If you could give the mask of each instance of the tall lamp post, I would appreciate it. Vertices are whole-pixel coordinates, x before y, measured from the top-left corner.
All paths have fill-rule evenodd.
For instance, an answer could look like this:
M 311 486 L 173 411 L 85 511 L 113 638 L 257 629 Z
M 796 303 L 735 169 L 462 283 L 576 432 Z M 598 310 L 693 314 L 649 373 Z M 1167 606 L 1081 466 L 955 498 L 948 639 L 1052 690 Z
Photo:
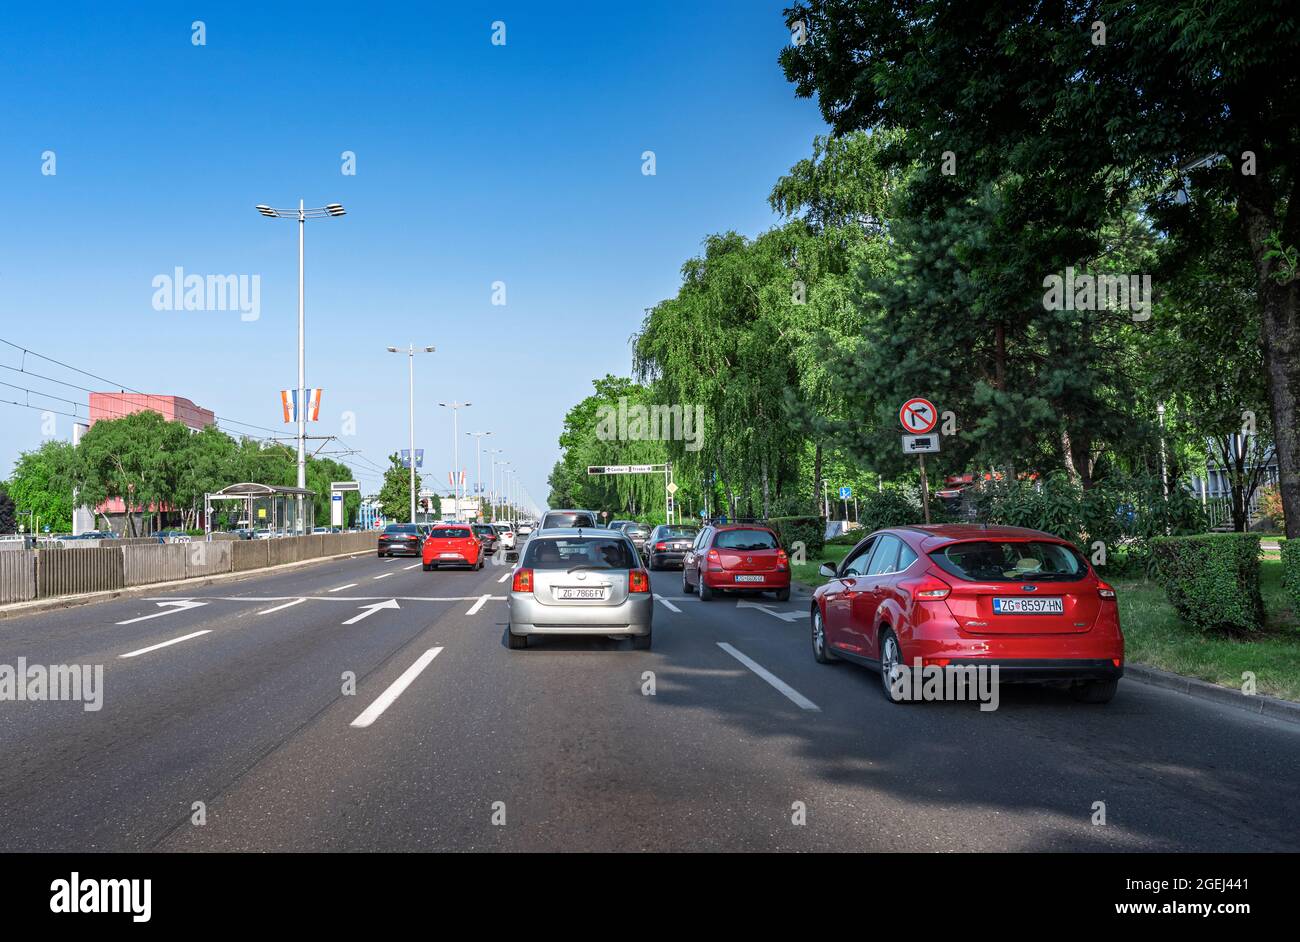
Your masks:
M 473 436 L 476 440 L 476 484 L 475 491 L 481 513 L 481 500 L 483 494 L 481 484 L 481 450 L 482 438 L 494 434 L 490 431 L 482 431 L 480 432 L 466 432 L 467 436 Z
M 386 347 L 389 353 L 397 353 L 406 352 L 408 356 L 409 400 L 409 451 L 408 460 L 410 472 L 410 523 L 415 524 L 416 520 L 416 452 L 414 442 L 414 381 L 413 367 L 414 357 L 417 352 L 426 353 L 436 352 L 435 346 L 427 346 L 417 349 L 412 344 L 408 344 L 408 351 L 402 351 L 398 348 L 393 346 Z
M 455 484 L 457 499 L 457 505 L 456 518 L 460 520 L 461 502 L 463 498 L 463 491 L 460 481 L 460 470 L 458 452 L 458 412 L 460 408 L 469 407 L 473 404 L 467 401 L 463 402 L 454 401 L 452 402 L 439 402 L 439 406 L 451 408 L 453 412 L 454 422 L 453 440 L 454 454 L 453 480 Z
M 301 199 L 299 207 L 295 209 L 275 209 L 261 203 L 255 207 L 260 214 L 268 218 L 293 218 L 299 222 L 298 271 L 298 373 L 297 400 L 295 409 L 297 421 L 297 488 L 306 489 L 305 421 L 306 409 L 305 404 L 304 264 L 305 221 L 309 218 L 341 217 L 346 214 L 342 204 L 332 203 L 320 208 L 306 209 Z M 297 497 L 297 529 L 306 533 L 303 515 L 303 498 L 300 493 Z
M 496 456 L 504 453 L 502 449 L 489 449 L 491 475 L 490 498 L 492 522 L 496 523 L 497 513 L 497 498 L 496 475 L 497 460 Z

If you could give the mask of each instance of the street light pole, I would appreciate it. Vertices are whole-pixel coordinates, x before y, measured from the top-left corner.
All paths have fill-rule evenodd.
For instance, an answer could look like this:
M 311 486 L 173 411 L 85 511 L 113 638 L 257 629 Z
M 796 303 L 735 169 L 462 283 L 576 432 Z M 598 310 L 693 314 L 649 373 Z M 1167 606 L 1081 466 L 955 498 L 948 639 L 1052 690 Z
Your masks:
M 306 218 L 340 217 L 346 214 L 341 204 L 333 203 L 319 208 L 307 209 L 302 199 L 296 209 L 275 209 L 259 203 L 255 208 L 266 218 L 294 218 L 299 222 L 298 269 L 298 368 L 297 397 L 295 410 L 297 421 L 297 488 L 306 489 L 306 469 L 305 436 L 306 427 L 305 374 L 305 224 Z M 297 499 L 297 530 L 306 533 L 303 511 L 303 494 L 298 494 Z
M 497 460 L 496 456 L 504 452 L 500 449 L 489 449 L 490 459 L 491 480 L 490 491 L 490 498 L 492 522 L 496 523 L 497 517 L 497 498 L 496 475 Z
M 476 484 L 475 488 L 476 498 L 479 502 L 480 513 L 481 511 L 481 500 L 482 496 L 481 477 L 481 442 L 483 437 L 493 435 L 491 431 L 484 432 L 466 432 L 467 436 L 473 436 L 476 440 Z
M 408 457 L 410 489 L 409 511 L 411 524 L 416 524 L 416 456 L 414 432 L 414 377 L 413 368 L 414 356 L 417 351 L 412 344 L 408 344 L 409 410 L 409 452 Z M 432 353 L 437 349 L 433 346 L 427 346 L 418 351 Z M 390 346 L 386 349 L 391 353 L 402 353 L 399 348 Z
M 460 519 L 461 503 L 463 499 L 463 487 L 460 481 L 460 470 L 458 452 L 459 439 L 458 424 L 458 412 L 460 408 L 472 406 L 471 402 L 462 402 L 454 401 L 449 403 L 440 401 L 439 406 L 451 408 L 453 412 L 454 421 L 453 442 L 454 458 L 453 479 L 457 497 L 457 506 L 456 517 Z

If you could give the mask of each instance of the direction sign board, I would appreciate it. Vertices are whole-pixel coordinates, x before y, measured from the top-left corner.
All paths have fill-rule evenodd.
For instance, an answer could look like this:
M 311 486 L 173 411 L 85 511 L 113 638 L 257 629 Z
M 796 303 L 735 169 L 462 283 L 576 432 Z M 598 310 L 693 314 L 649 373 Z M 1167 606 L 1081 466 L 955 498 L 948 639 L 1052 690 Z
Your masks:
M 916 397 L 905 402 L 900 410 L 899 417 L 904 431 L 914 435 L 921 435 L 930 432 L 938 422 L 938 414 L 934 405 L 927 399 Z
M 852 491 L 850 486 L 843 486 L 839 488 L 838 495 L 840 499 L 849 499 L 852 495 Z
M 903 452 L 907 454 L 915 454 L 936 453 L 940 452 L 940 439 L 938 435 L 901 435 Z
M 588 466 L 587 471 L 588 475 L 615 474 L 629 474 L 663 472 L 666 466 L 662 465 L 626 465 L 604 466 Z
M 330 489 L 332 492 L 351 491 L 360 491 L 359 483 L 355 481 L 347 481 L 345 482 L 331 482 Z

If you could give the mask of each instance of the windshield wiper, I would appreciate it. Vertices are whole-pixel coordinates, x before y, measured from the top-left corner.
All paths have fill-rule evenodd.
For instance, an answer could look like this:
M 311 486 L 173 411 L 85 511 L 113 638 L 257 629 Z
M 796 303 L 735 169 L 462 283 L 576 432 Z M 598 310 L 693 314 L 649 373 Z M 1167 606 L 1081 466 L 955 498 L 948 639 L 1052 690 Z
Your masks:
M 599 566 L 591 564 L 580 564 L 568 569 L 566 574 L 570 574 L 582 570 L 605 570 L 611 568 L 607 566 Z

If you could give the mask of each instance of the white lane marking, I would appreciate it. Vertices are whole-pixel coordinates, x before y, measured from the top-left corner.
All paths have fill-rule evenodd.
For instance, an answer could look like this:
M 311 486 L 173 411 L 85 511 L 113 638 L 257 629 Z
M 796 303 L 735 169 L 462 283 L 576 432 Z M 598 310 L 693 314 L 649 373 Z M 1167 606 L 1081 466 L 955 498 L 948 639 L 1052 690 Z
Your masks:
M 349 725 L 353 727 L 365 728 L 371 725 L 404 691 L 444 648 L 436 647 L 427 650 Z
M 404 570 L 408 571 L 416 568 L 422 565 L 422 563 L 416 563 L 409 566 L 403 567 Z
M 257 615 L 264 615 L 280 611 L 307 601 L 307 598 L 301 597 L 283 604 L 258 612 Z
M 330 592 L 337 592 L 342 591 L 346 589 L 355 587 L 358 584 L 354 583 L 350 583 L 345 585 L 334 588 L 327 590 Z
M 399 609 L 400 607 L 395 599 L 389 599 L 383 602 L 375 603 L 369 605 L 361 606 L 362 612 L 354 617 L 343 622 L 342 625 L 352 625 L 372 615 L 379 610 L 388 609 Z
M 481 609 L 486 602 L 493 597 L 489 594 L 484 594 L 478 598 L 474 605 L 467 611 L 466 615 L 474 615 Z
M 179 643 L 206 634 L 211 633 L 211 630 L 201 630 L 192 633 L 131 652 L 118 656 L 121 658 L 131 658 Z
M 390 577 L 395 574 L 390 572 L 391 573 L 387 573 L 373 577 L 374 580 L 377 580 Z
M 813 711 L 821 711 L 817 705 L 747 656 L 742 653 L 726 642 L 717 642 L 718 646 L 735 658 L 745 666 L 776 689 L 802 709 Z
M 117 625 L 127 625 L 154 618 L 206 605 L 208 603 L 185 599 L 178 600 L 156 601 L 157 606 L 163 607 L 163 610 L 152 614 L 118 622 Z
M 508 571 L 499 579 L 496 581 L 499 583 L 503 583 L 507 581 L 511 577 L 512 573 Z
M 759 609 L 773 616 L 788 622 L 809 618 L 810 614 L 805 611 L 778 611 L 760 603 L 753 602 L 743 599 L 738 599 L 736 609 Z
M 681 609 L 676 606 L 672 601 L 658 594 L 654 594 L 654 598 L 664 604 L 669 610 L 677 613 L 681 613 Z

